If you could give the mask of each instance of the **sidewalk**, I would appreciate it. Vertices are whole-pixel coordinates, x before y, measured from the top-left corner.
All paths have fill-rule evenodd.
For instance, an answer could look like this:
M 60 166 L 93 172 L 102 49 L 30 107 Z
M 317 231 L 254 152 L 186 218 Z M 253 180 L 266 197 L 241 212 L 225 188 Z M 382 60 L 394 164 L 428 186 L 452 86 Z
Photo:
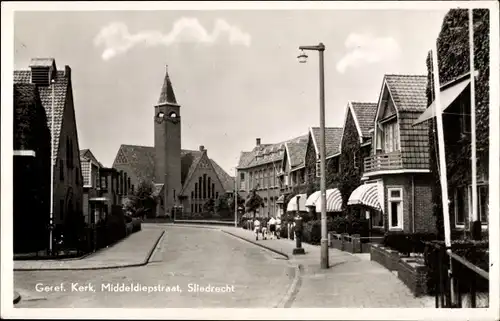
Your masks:
M 291 263 L 300 266 L 300 279 L 284 307 L 333 308 L 422 308 L 426 307 L 434 308 L 434 297 L 425 297 L 415 298 L 409 289 L 392 273 L 377 263 L 370 260 L 369 254 L 352 254 L 335 249 L 329 247 L 329 270 L 320 269 L 320 247 L 304 243 L 302 245 L 306 252 L 305 255 L 292 255 L 295 242 L 287 239 L 271 240 L 256 240 L 253 232 L 241 228 L 227 227 L 219 227 L 220 230 L 276 252 L 280 252 L 289 257 Z
M 141 231 L 134 233 L 110 247 L 102 249 L 82 259 L 62 260 L 14 260 L 14 271 L 66 270 L 91 270 L 130 267 L 144 265 L 148 263 L 150 257 L 164 233 L 164 229 L 144 224 Z

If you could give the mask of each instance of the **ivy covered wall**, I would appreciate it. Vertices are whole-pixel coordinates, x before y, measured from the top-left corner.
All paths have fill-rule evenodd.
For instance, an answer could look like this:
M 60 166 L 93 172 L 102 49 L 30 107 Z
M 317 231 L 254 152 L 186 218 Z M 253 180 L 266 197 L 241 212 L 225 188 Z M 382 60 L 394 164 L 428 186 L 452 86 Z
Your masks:
M 489 9 L 474 9 L 473 14 L 474 18 L 474 48 L 475 68 L 479 73 L 475 83 L 477 156 L 478 160 L 478 173 L 483 172 L 487 174 L 488 170 L 489 146 Z M 469 72 L 469 50 L 468 9 L 452 9 L 444 17 L 442 27 L 437 41 L 440 85 L 444 84 L 464 74 Z M 453 131 L 454 125 L 449 115 L 443 115 L 443 125 L 446 129 L 445 134 L 446 158 L 449 194 L 451 199 L 453 190 L 458 186 L 463 185 L 470 181 L 471 162 L 470 164 L 471 146 L 470 135 L 451 135 L 449 130 Z M 436 217 L 438 230 L 442 234 L 443 228 L 441 198 L 437 152 L 437 141 L 436 120 L 432 119 L 429 123 L 430 165 L 433 176 L 433 201 L 434 205 L 433 212 Z M 429 104 L 434 100 L 431 55 L 427 56 L 428 82 L 427 95 Z

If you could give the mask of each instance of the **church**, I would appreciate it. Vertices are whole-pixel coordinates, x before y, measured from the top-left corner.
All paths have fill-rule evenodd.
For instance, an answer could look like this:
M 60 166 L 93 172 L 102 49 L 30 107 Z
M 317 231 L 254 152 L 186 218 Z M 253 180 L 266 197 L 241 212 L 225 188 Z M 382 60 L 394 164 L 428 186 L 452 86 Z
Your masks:
M 181 209 L 184 214 L 203 213 L 203 205 L 210 199 L 217 199 L 226 193 L 234 193 L 234 179 L 213 160 L 209 157 L 206 149 L 201 145 L 198 150 L 187 150 L 181 149 L 181 107 L 177 102 L 167 68 L 163 84 L 158 102 L 153 108 L 154 146 L 121 145 L 114 160 L 113 168 L 126 172 L 131 182 L 132 189 L 136 188 L 141 181 L 151 182 L 154 186 L 154 193 L 158 200 L 154 215 L 157 216 L 170 215 L 174 208 Z

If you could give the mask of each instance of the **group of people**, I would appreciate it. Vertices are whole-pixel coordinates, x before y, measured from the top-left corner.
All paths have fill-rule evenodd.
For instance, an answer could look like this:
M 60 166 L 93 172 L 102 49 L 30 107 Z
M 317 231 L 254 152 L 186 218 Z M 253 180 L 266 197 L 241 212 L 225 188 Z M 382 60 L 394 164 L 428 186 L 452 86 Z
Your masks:
M 273 217 L 269 218 L 265 218 L 260 220 L 255 218 L 254 225 L 254 231 L 256 236 L 256 240 L 260 239 L 259 238 L 259 234 L 262 234 L 262 239 L 266 240 L 268 237 L 271 239 L 277 238 L 278 240 L 280 237 L 281 223 L 281 219 L 278 217 Z

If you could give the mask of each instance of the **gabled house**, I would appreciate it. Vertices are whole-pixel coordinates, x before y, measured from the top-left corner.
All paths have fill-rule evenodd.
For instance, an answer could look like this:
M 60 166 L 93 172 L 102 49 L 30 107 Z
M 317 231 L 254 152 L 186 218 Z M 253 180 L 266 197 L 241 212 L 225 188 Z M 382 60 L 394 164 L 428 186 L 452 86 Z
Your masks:
M 65 66 L 64 70 L 57 70 L 55 59 L 51 58 L 35 58 L 31 60 L 30 70 L 14 70 L 14 84 L 31 84 L 37 87 L 41 102 L 46 112 L 47 124 L 51 134 L 52 151 L 54 156 L 53 161 L 53 223 L 57 226 L 61 226 L 66 223 L 67 227 L 74 226 L 83 222 L 82 206 L 83 186 L 74 106 L 71 76 L 71 67 Z M 49 224 L 49 213 L 39 213 L 48 219 L 45 221 Z
M 346 107 L 343 127 L 339 150 L 340 150 L 340 175 L 337 177 L 338 181 L 338 187 L 342 196 L 342 208 L 346 210 L 349 197 L 353 191 L 360 185 L 362 176 L 365 169 L 363 160 L 370 155 L 372 144 L 372 135 L 377 107 L 377 103 L 359 102 L 353 102 L 349 101 Z M 360 208 L 349 207 L 348 211 L 353 212 L 358 216 L 365 217 L 360 212 Z M 374 211 L 379 210 L 379 207 L 368 207 L 363 210 Z
M 354 190 L 349 198 L 348 205 L 364 205 L 374 207 L 380 207 L 381 211 L 377 211 L 370 216 L 372 228 L 384 231 L 427 232 L 435 231 L 434 219 L 432 214 L 431 181 L 429 166 L 429 151 L 428 128 L 426 124 L 412 125 L 427 107 L 426 89 L 427 85 L 427 76 L 411 75 L 385 75 L 383 82 L 375 116 L 371 155 L 364 160 L 364 173 L 362 179 L 365 183 Z
M 36 252 L 45 248 L 49 242 L 49 237 L 47 226 L 49 221 L 50 203 L 50 146 L 51 138 L 47 123 L 46 112 L 41 101 L 37 86 L 33 84 L 14 84 L 14 126 L 13 145 L 14 149 L 13 172 L 13 237 L 14 253 Z
M 320 128 L 316 127 L 311 127 L 309 130 L 305 156 L 306 178 L 308 184 L 315 185 L 319 188 L 320 170 Z M 333 181 L 329 178 L 338 173 L 340 169 L 339 164 L 340 166 L 339 160 L 340 152 L 339 148 L 343 127 L 327 127 L 325 130 L 326 168 L 327 186 L 333 184 Z

